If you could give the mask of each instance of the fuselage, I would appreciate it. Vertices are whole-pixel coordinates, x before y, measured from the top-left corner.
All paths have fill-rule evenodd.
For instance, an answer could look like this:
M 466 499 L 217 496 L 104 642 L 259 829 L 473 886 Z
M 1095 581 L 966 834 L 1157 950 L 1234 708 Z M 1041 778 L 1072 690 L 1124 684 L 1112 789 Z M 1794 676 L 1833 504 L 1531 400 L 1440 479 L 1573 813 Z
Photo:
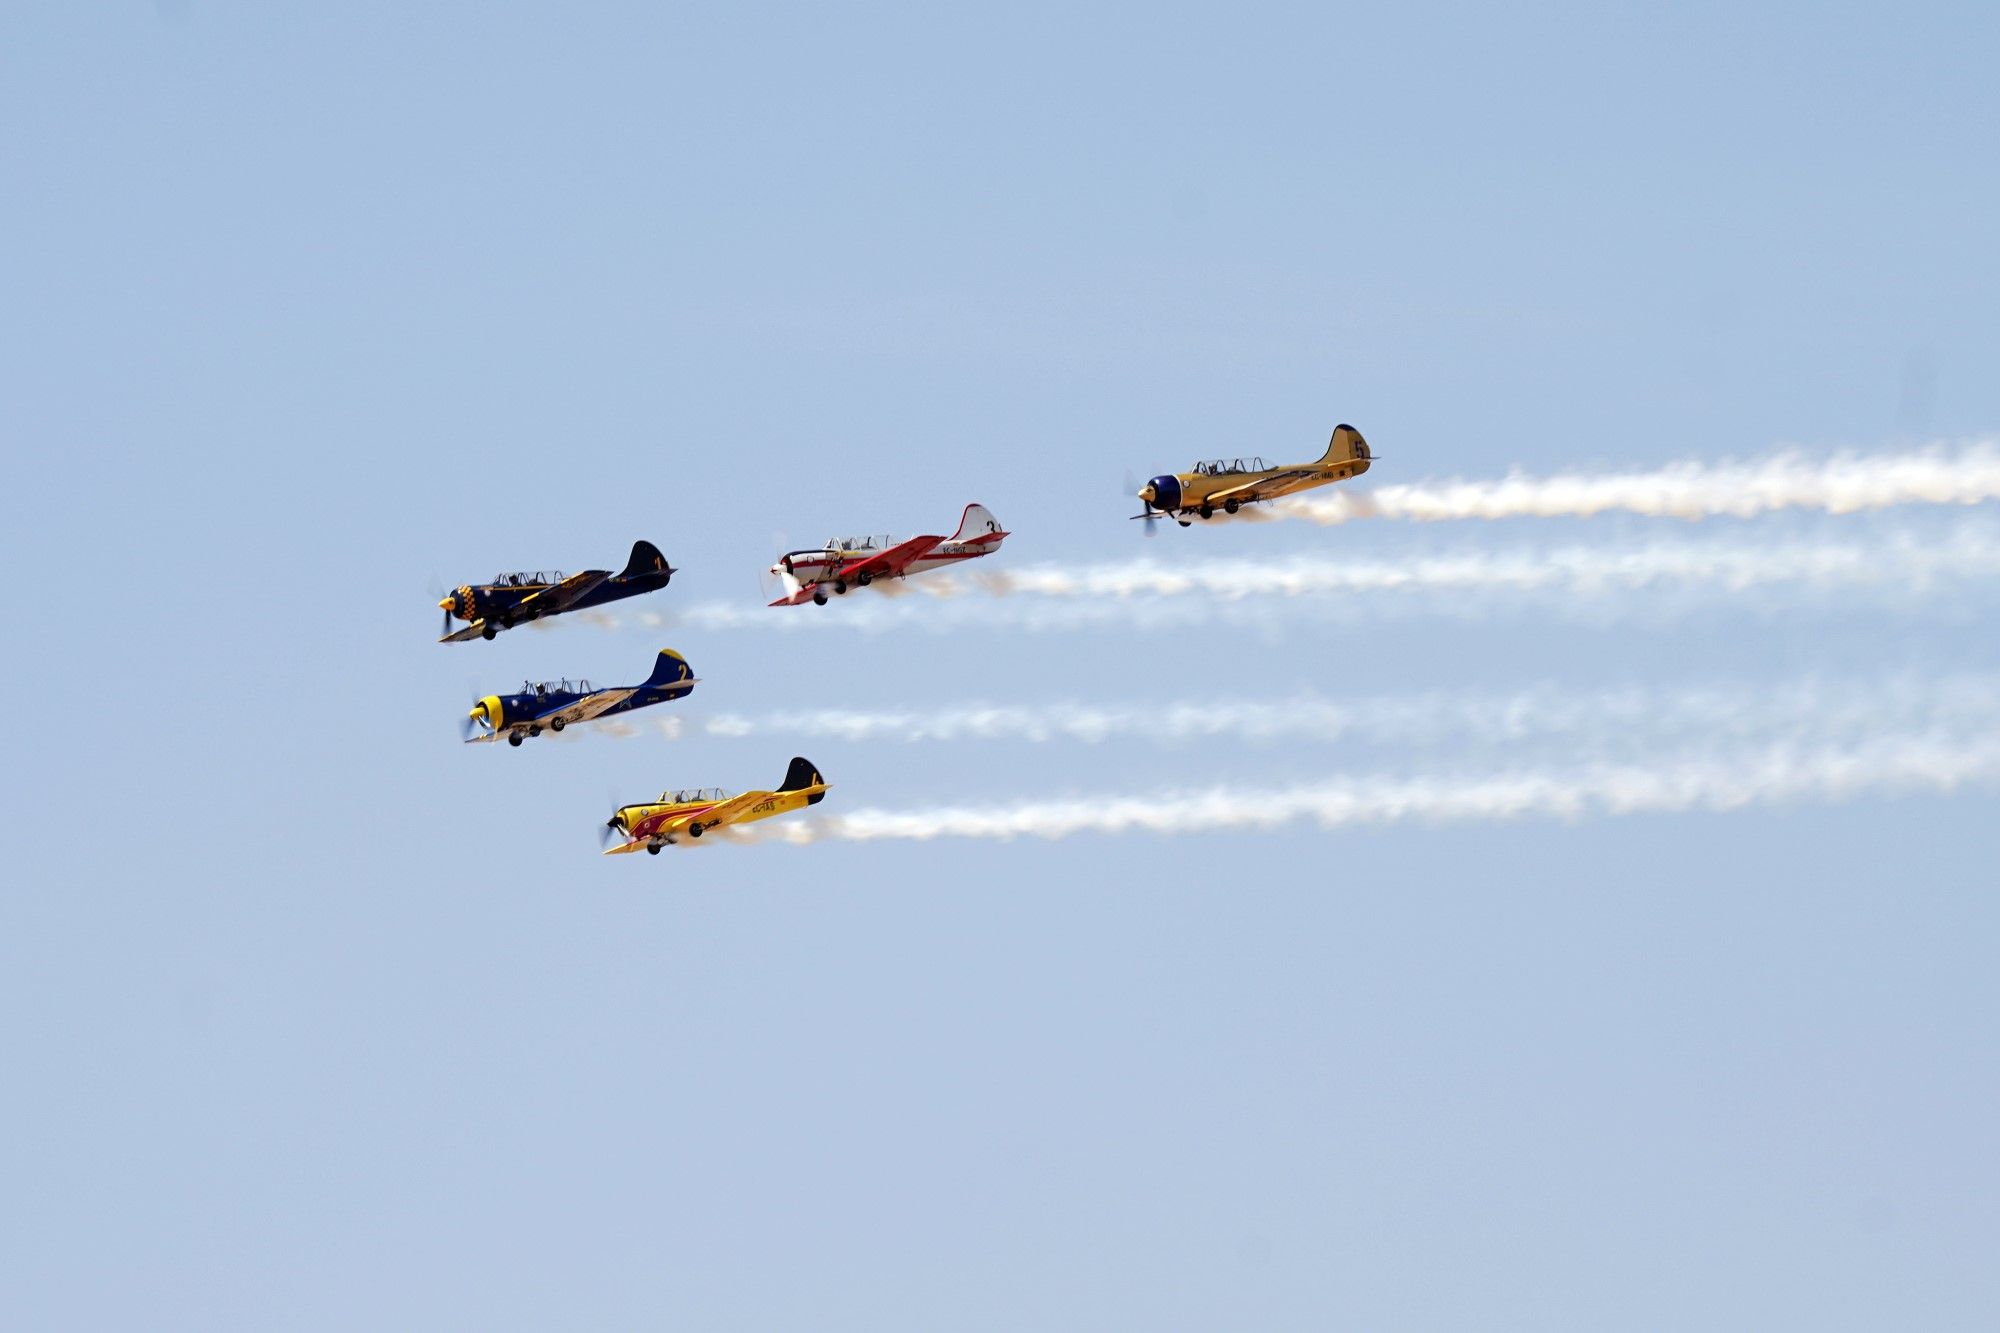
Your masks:
M 880 553 L 881 548 L 867 547 L 853 549 L 828 547 L 787 553 L 770 572 L 790 576 L 803 586 L 833 581 L 842 568 Z M 903 569 L 899 577 L 952 566 L 990 553 L 998 548 L 998 542 L 976 543 L 954 541 L 942 543 L 911 562 Z
M 438 604 L 454 618 L 469 622 L 477 620 L 510 623 L 517 619 L 516 610 L 523 602 L 555 585 L 557 580 L 501 584 L 463 585 L 450 593 Z M 581 610 L 656 591 L 668 586 L 672 571 L 610 577 L 576 600 L 561 608 L 562 612 Z M 531 609 L 517 618 L 524 620 L 538 619 L 541 614 Z
M 624 688 L 575 690 L 552 686 L 545 690 L 540 689 L 485 697 L 478 701 L 471 713 L 473 721 L 495 732 L 541 729 L 538 720 L 590 697 Z M 592 714 L 589 720 L 599 720 L 685 696 L 694 688 L 690 682 L 667 686 L 639 685 L 630 695 Z

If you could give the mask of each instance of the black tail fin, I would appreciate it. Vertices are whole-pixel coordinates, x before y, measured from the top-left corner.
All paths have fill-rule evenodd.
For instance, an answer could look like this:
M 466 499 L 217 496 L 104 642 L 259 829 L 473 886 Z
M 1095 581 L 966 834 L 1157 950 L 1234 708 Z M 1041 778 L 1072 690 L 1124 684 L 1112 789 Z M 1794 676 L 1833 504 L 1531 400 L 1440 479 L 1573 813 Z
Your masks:
M 780 790 L 789 792 L 825 785 L 824 779 L 811 762 L 803 757 L 795 757 L 791 762 L 787 775 Z M 821 791 L 807 798 L 807 805 L 816 804 L 824 799 L 825 792 Z
M 660 574 L 671 576 L 673 571 L 658 548 L 643 539 L 634 543 L 628 563 L 619 577 L 627 579 L 649 575 Z

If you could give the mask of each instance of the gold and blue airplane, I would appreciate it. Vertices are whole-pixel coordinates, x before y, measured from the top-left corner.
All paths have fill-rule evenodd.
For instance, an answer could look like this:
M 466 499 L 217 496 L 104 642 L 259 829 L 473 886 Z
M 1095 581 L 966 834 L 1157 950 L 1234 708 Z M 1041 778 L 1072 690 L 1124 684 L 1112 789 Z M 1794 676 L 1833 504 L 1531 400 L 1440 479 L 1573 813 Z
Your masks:
M 525 683 L 519 693 L 483 697 L 474 705 L 463 724 L 467 743 L 495 742 L 504 738 L 511 746 L 520 746 L 526 738 L 540 735 L 544 729 L 559 733 L 572 723 L 594 720 L 685 697 L 697 682 L 683 656 L 669 648 L 660 651 L 649 679 L 634 687 L 595 687 L 587 680 Z
M 819 803 L 829 787 L 811 762 L 802 757 L 794 757 L 782 786 L 774 791 L 750 791 L 732 797 L 719 789 L 695 789 L 663 792 L 658 801 L 620 807 L 604 825 L 605 838 L 622 832 L 627 840 L 604 851 L 607 855 L 641 851 L 657 855 L 663 846 L 676 844 L 682 834 L 694 839 L 719 826 L 753 822 Z
M 477 637 L 492 640 L 499 630 L 570 611 L 585 609 L 664 588 L 675 571 L 652 543 L 642 540 L 635 542 L 625 570 L 614 576 L 610 570 L 590 570 L 567 576 L 560 571 L 504 573 L 487 584 L 461 585 L 437 603 L 444 612 L 442 642 L 461 642 Z M 463 628 L 452 632 L 451 623 L 454 618 L 470 622 Z
M 1243 504 L 1264 502 L 1356 476 L 1368 470 L 1373 455 L 1361 434 L 1348 424 L 1336 426 L 1326 452 L 1318 462 L 1291 466 L 1270 467 L 1262 458 L 1205 461 L 1197 464 L 1191 472 L 1153 477 L 1137 493 L 1146 509 L 1132 518 L 1150 521 L 1170 516 L 1183 527 L 1191 526 L 1190 514 L 1209 520 L 1217 508 L 1234 515 Z

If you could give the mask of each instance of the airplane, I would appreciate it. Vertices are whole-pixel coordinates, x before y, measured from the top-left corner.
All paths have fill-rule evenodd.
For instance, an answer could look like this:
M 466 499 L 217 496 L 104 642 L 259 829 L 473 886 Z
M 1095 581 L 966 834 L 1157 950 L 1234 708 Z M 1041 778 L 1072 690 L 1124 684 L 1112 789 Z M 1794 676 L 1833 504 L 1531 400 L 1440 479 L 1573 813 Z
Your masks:
M 506 573 L 485 584 L 459 586 L 438 602 L 444 613 L 442 643 L 466 641 L 476 637 L 492 640 L 500 630 L 565 612 L 592 607 L 665 588 L 675 571 L 652 543 L 642 540 L 635 542 L 625 570 L 614 576 L 609 570 L 591 570 L 567 576 L 560 571 Z M 454 618 L 471 622 L 455 632 L 450 627 Z
M 982 505 L 967 504 L 957 532 L 949 538 L 927 534 L 894 544 L 888 535 L 829 540 L 822 549 L 790 551 L 768 570 L 781 578 L 787 594 L 769 604 L 774 607 L 799 605 L 809 600 L 820 606 L 827 604 L 827 586 L 837 595 L 846 593 L 851 586 L 865 587 L 879 579 L 901 578 L 992 553 L 1008 535 Z
M 489 743 L 503 739 L 517 748 L 528 737 L 538 736 L 544 729 L 558 733 L 571 724 L 616 715 L 650 705 L 683 698 L 697 682 L 684 658 L 672 649 L 662 649 L 651 674 L 644 683 L 631 687 L 595 687 L 588 681 L 525 682 L 520 693 L 484 697 L 475 704 L 464 723 L 466 743 Z
M 1190 514 L 1209 520 L 1217 507 L 1232 515 L 1244 504 L 1263 502 L 1352 477 L 1368 470 L 1373 455 L 1361 434 L 1348 424 L 1336 426 L 1326 452 L 1318 462 L 1287 467 L 1271 467 L 1260 458 L 1209 461 L 1196 464 L 1192 472 L 1154 477 L 1136 493 L 1145 505 L 1144 513 L 1131 517 L 1150 521 L 1170 516 L 1183 527 L 1191 526 Z
M 657 802 L 628 805 L 618 809 L 604 827 L 606 837 L 623 832 L 628 841 L 606 848 L 605 855 L 633 853 L 642 850 L 657 855 L 663 846 L 676 844 L 681 834 L 697 839 L 710 829 L 763 819 L 822 802 L 829 786 L 811 762 L 802 757 L 794 757 L 782 786 L 775 791 L 752 791 L 731 797 L 719 789 L 700 789 L 663 792 Z

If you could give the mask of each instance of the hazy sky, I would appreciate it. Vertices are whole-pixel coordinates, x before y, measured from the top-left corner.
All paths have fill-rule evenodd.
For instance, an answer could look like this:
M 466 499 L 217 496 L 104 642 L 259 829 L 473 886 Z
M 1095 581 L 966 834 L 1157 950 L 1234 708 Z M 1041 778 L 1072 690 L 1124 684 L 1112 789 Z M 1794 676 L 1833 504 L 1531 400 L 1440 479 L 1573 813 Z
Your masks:
M 1993 785 L 1883 782 L 1868 765 L 1912 738 L 1957 754 L 1993 744 L 2000 505 L 1685 521 L 1627 516 L 1136 531 L 1132 479 L 1219 454 L 1308 459 L 1348 420 L 1380 455 L 1367 485 L 1913 446 L 2000 432 L 2000 107 L 1989 5 L 1219 7 L 29 4 L 0 12 L 0 395 L 16 607 L 0 947 L 0 1308 L 28 1328 L 1987 1329 L 2000 1322 Z M 769 787 L 801 752 L 834 783 L 824 813 L 1325 788 L 1376 798 L 1630 770 L 1680 784 L 1682 812 L 1475 813 L 1349 826 L 702 848 L 604 860 L 592 834 L 614 805 L 676 786 Z M 1244 599 L 1137 595 L 1049 622 L 1024 598 L 856 599 L 745 624 L 773 551 L 849 531 L 944 532 L 977 499 L 1016 533 L 990 567 L 1156 565 L 1625 570 L 1607 580 Z M 684 571 L 612 628 L 576 622 L 439 647 L 436 589 L 513 567 L 616 568 L 641 536 Z M 637 682 L 661 646 L 683 651 L 703 683 L 633 733 L 464 748 L 454 726 L 473 697 L 535 676 Z M 832 710 L 950 717 L 1053 705 L 1138 718 L 1089 736 L 838 734 Z M 1315 707 L 1322 725 L 1190 735 L 1186 716 Z M 1775 559 L 1806 561 L 1790 582 L 1740 576 Z

